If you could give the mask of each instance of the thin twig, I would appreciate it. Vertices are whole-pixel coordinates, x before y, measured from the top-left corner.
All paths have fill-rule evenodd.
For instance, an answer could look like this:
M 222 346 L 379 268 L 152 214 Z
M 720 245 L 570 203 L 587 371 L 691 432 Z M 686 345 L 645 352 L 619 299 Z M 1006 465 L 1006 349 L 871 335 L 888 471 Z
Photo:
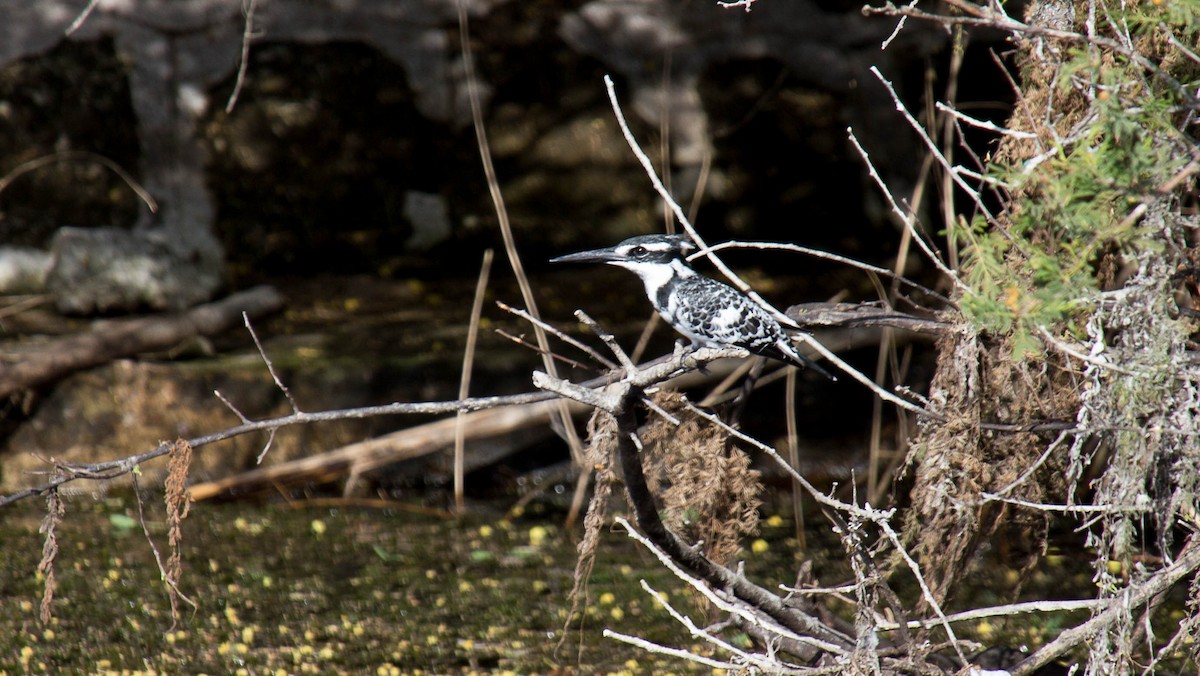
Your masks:
M 1082 505 L 1041 503 L 1006 497 L 995 493 L 985 491 L 980 493 L 980 497 L 985 501 L 996 501 L 1048 512 L 1056 512 L 1072 514 L 1086 514 L 1093 513 L 1097 514 L 1126 513 L 1133 514 L 1153 512 L 1153 507 L 1148 504 L 1143 506 L 1133 505 Z
M 662 654 L 668 656 L 698 663 L 716 669 L 725 669 L 731 671 L 736 671 L 740 669 L 740 665 L 730 662 L 724 662 L 701 656 L 685 650 L 660 645 L 639 637 L 625 634 L 606 628 L 601 634 L 606 638 L 610 638 L 636 647 L 651 653 Z
M 985 216 L 989 223 L 995 223 L 996 219 L 984 203 L 976 188 L 968 184 L 952 170 L 952 165 L 921 125 L 911 114 L 900 98 L 891 82 L 884 77 L 877 67 L 871 65 L 870 70 L 885 87 L 891 96 L 896 110 L 901 113 L 910 126 L 916 131 L 918 136 L 954 181 L 955 185 L 972 197 L 974 203 L 979 212 Z
M 1065 342 L 1055 337 L 1045 327 L 1038 325 L 1037 329 L 1042 338 L 1054 348 L 1081 361 L 1109 370 L 1129 376 L 1145 378 L 1148 374 L 1138 372 L 1124 368 L 1101 358 L 1083 353 Z
M 696 406 L 685 398 L 683 403 L 689 410 L 719 427 L 740 440 L 752 445 L 772 458 L 781 468 L 807 491 L 819 503 L 831 508 L 851 514 L 868 521 L 886 521 L 894 515 L 895 509 L 882 510 L 874 508 L 864 508 L 837 500 L 821 492 L 794 468 L 789 465 L 776 449 L 727 424 L 718 417 Z
M 278 429 L 277 427 L 268 428 L 268 436 L 267 440 L 264 444 L 262 449 L 256 457 L 256 464 L 260 465 L 268 452 L 272 447 L 277 435 Z
M 227 408 L 237 416 L 242 423 L 248 423 L 252 421 L 248 418 L 222 393 L 218 390 L 214 390 L 213 393 Z
M 676 621 L 687 629 L 690 635 L 710 643 L 727 652 L 746 660 L 754 659 L 751 655 L 743 651 L 699 627 L 687 616 L 678 611 L 666 600 L 665 595 L 652 588 L 644 578 L 639 581 L 641 588 Z
M 791 251 L 857 268 L 875 274 L 881 275 L 910 288 L 918 290 L 953 307 L 954 303 L 942 294 L 932 289 L 900 275 L 894 271 L 840 255 L 789 243 L 759 242 L 733 240 L 713 245 L 688 256 L 689 262 L 710 252 L 715 252 L 730 248 L 738 248 Z
M 78 30 L 88 19 L 98 5 L 100 0 L 89 0 L 88 4 L 72 22 L 64 32 L 65 36 L 70 36 Z
M 890 35 L 881 43 L 880 50 L 885 51 L 900 33 L 906 23 L 908 17 L 904 16 L 901 16 Z M 913 0 L 906 6 L 911 7 L 915 7 L 919 0 Z
M 496 334 L 537 354 L 543 354 L 538 346 L 526 340 L 523 335 L 519 336 L 510 333 L 502 329 L 495 329 Z M 558 362 L 573 368 L 594 372 L 598 370 L 589 365 L 550 351 L 549 355 Z
M 888 520 L 878 521 L 877 525 L 891 542 L 912 573 L 922 591 L 922 595 L 926 602 L 938 617 L 939 624 L 945 632 L 959 658 L 966 664 L 967 660 L 959 644 L 959 640 L 955 634 L 947 617 L 929 587 L 921 571 L 919 564 L 912 558 L 904 547 L 899 537 L 892 528 Z
M 814 647 L 831 654 L 838 655 L 847 653 L 842 647 L 830 642 L 807 636 L 802 636 L 756 613 L 757 609 L 740 602 L 730 601 L 728 594 L 714 589 L 701 580 L 689 574 L 679 567 L 677 562 L 648 538 L 636 530 L 625 518 L 618 516 L 613 520 L 624 529 L 629 537 L 648 549 L 672 574 L 692 587 L 716 607 L 725 612 L 742 619 L 773 634 Z
M 1029 132 L 1014 130 L 999 126 L 992 122 L 965 115 L 956 109 L 939 101 L 934 103 L 936 109 L 972 126 L 1015 138 L 1032 140 L 1038 138 L 1037 134 Z
M 167 588 L 167 592 L 172 608 L 172 630 L 176 625 L 178 621 L 177 599 L 181 599 L 188 603 L 194 610 L 198 609 L 198 604 L 180 590 L 175 582 L 169 574 L 164 564 L 159 550 L 151 535 L 149 528 L 145 519 L 144 507 L 137 472 L 132 472 L 133 488 L 138 514 L 138 519 L 145 537 L 155 559 L 162 580 Z
M 243 11 L 245 18 L 239 64 L 233 89 L 225 107 L 225 114 L 231 113 L 237 102 L 244 85 L 249 63 L 250 44 L 257 36 L 254 31 L 254 15 L 258 0 L 243 0 Z
M 845 362 L 818 342 L 805 334 L 800 334 L 795 337 L 800 341 L 808 345 L 844 372 L 865 386 L 881 398 L 906 410 L 944 422 L 944 417 L 917 404 L 907 401 L 884 389 L 862 373 Z
M 256 347 L 272 378 L 276 385 L 283 393 L 291 405 L 294 413 L 301 413 L 302 411 L 288 388 L 284 384 L 277 373 L 273 365 L 253 327 L 248 313 L 244 312 L 242 314 L 244 323 L 254 342 Z
M 940 625 L 944 621 L 954 623 L 993 617 L 1009 616 L 1029 613 L 1060 612 L 1072 612 L 1084 610 L 1093 610 L 1106 607 L 1112 602 L 1107 599 L 1082 599 L 1080 600 L 1048 601 L 1036 601 L 1016 603 L 975 609 L 946 615 L 942 617 L 922 620 L 910 620 L 907 624 L 909 628 L 929 628 Z
M 574 312 L 577 319 L 591 330 L 606 344 L 625 370 L 627 374 L 631 374 L 637 370 L 637 366 L 619 345 L 612 333 L 605 329 L 585 312 L 580 309 Z
M 940 257 L 916 230 L 915 215 L 907 213 L 901 208 L 891 191 L 876 169 L 869 155 L 859 142 L 852 128 L 847 128 L 848 138 L 859 153 L 867 167 L 870 176 L 880 188 L 891 207 L 893 212 L 904 226 L 911 231 L 912 238 L 922 250 L 930 262 L 958 288 L 966 292 L 971 292 L 970 288 L 961 280 L 957 273 L 947 266 Z
M 1014 488 L 1025 482 L 1048 458 L 1052 453 L 1067 437 L 1069 433 L 1066 431 L 1062 431 L 1033 464 L 1024 471 L 1021 475 L 1006 486 L 996 491 L 995 495 L 1002 496 Z
M 610 370 L 615 370 L 619 365 L 603 356 L 600 352 L 581 342 L 555 327 L 523 310 L 508 305 L 500 301 L 496 301 L 496 305 L 504 311 L 514 315 L 542 328 L 564 342 L 584 352 Z M 564 362 L 569 360 L 562 358 Z

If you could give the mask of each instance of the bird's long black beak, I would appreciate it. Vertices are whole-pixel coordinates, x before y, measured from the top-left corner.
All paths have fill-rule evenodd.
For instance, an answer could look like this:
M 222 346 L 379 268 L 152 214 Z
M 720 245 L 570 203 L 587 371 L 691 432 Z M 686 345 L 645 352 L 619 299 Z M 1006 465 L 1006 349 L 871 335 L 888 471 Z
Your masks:
M 621 260 L 621 258 L 616 252 L 614 247 L 609 247 L 568 254 L 550 259 L 550 263 L 601 263 Z

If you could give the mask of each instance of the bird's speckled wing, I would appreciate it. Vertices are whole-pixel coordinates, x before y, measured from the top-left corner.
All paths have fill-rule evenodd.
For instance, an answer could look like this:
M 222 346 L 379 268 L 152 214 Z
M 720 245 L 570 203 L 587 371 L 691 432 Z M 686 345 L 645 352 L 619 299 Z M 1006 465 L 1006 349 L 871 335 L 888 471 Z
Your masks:
M 678 292 L 681 302 L 675 310 L 676 319 L 681 328 L 702 339 L 704 343 L 723 346 L 739 346 L 761 355 L 766 351 L 770 357 L 771 347 L 786 339 L 778 323 L 757 304 L 733 288 L 701 275 L 695 275 L 681 280 Z

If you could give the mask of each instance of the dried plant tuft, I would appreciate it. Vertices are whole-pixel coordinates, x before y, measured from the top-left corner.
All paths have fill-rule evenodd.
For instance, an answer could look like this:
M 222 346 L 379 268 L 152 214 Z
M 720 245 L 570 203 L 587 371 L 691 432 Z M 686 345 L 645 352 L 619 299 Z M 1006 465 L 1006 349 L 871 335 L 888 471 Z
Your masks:
M 587 585 L 595 565 L 600 536 L 608 522 L 610 497 L 617 480 L 613 473 L 615 458 L 617 426 L 616 421 L 608 414 L 597 408 L 588 422 L 588 442 L 584 450 L 584 459 L 587 464 L 582 471 L 592 471 L 596 473 L 594 490 L 584 521 L 584 535 L 577 547 L 578 556 L 574 573 L 573 587 L 569 595 L 571 609 L 567 614 L 566 625 L 556 650 L 561 646 L 567 635 L 567 629 L 581 604 L 586 605 Z
M 186 487 L 187 478 L 192 459 L 192 447 L 186 440 L 180 439 L 173 444 L 169 453 L 168 474 L 164 482 L 169 540 L 171 552 L 165 568 L 165 580 L 172 608 L 172 618 L 178 618 L 178 605 L 181 595 L 177 588 L 182 572 L 182 565 L 180 547 L 182 540 L 182 522 L 189 514 L 191 502 Z
M 49 623 L 52 618 L 52 604 L 55 588 L 54 562 L 58 552 L 57 527 L 62 521 L 65 511 L 65 506 L 57 489 L 51 489 L 47 495 L 47 512 L 39 531 L 45 535 L 42 558 L 37 568 L 38 572 L 44 574 L 44 585 L 40 611 L 40 618 L 43 624 Z
M 745 452 L 733 444 L 728 433 L 697 416 L 684 406 L 682 394 L 672 391 L 660 391 L 654 398 L 656 404 L 680 420 L 678 426 L 660 417 L 650 420 L 641 434 L 647 454 L 645 462 L 648 485 L 661 497 L 665 525 L 689 540 L 703 543 L 703 551 L 712 561 L 722 564 L 732 561 L 739 551 L 743 537 L 757 532 L 762 485 L 759 472 L 751 469 L 751 459 Z

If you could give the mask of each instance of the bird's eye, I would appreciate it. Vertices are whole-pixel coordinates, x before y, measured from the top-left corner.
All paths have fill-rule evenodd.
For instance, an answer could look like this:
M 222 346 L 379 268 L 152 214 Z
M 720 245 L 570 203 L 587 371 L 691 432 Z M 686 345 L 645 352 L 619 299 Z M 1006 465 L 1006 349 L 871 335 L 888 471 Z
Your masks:
M 635 246 L 629 252 L 631 256 L 640 258 L 647 254 L 647 250 L 641 246 Z

